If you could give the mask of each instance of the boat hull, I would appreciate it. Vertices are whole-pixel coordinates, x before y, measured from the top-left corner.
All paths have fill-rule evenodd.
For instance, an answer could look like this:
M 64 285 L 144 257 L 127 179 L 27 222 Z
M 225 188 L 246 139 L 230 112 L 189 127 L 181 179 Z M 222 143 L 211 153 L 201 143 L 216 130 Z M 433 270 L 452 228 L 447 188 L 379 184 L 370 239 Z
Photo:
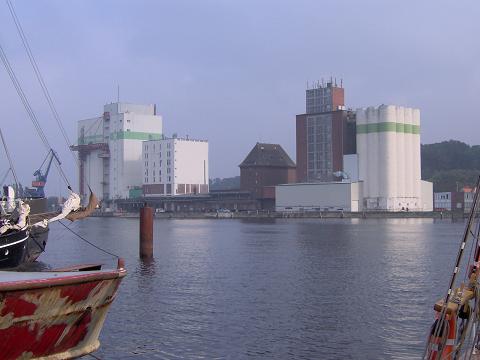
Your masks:
M 19 266 L 23 262 L 25 258 L 29 234 L 28 228 L 23 230 L 11 232 L 7 234 L 0 236 L 0 268 L 10 268 Z
M 49 228 L 37 227 L 28 227 L 30 228 L 19 231 L 13 232 L 0 236 L 0 269 L 14 269 L 25 263 L 29 263 L 35 261 L 45 250 L 48 239 Z
M 48 239 L 49 227 L 34 226 L 30 226 L 20 231 L 12 232 L 0 236 L 0 269 L 11 269 L 16 268 L 25 263 L 34 262 L 45 250 Z M 55 213 L 40 212 L 30 215 L 30 223 L 35 223 L 44 219 L 54 216 Z M 31 199 L 27 201 L 30 204 L 35 204 L 37 212 L 44 209 L 43 203 L 46 203 L 46 199 Z M 19 240 L 25 238 L 25 231 L 28 238 L 20 243 Z
M 26 263 L 35 261 L 45 250 L 48 239 L 49 231 L 49 227 L 45 228 L 41 227 L 31 227 L 29 237 L 27 241 L 27 247 L 25 256 L 24 261 Z
M 85 355 L 94 351 L 100 346 L 98 338 L 109 308 L 115 297 L 121 280 L 126 274 L 125 269 L 118 269 L 114 271 L 91 271 L 72 273 L 51 272 L 41 273 L 16 273 L 21 279 L 17 281 L 8 281 L 0 282 L 0 340 L 0 353 L 3 359 L 69 359 Z M 2 278 L 15 276 L 10 272 L 4 272 Z

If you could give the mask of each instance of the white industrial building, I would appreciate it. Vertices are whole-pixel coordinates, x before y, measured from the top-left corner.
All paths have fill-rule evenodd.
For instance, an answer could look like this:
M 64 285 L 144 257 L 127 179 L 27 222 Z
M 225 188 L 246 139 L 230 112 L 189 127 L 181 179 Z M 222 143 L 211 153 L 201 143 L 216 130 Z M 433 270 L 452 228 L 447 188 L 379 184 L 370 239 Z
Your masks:
M 377 210 L 382 211 L 433 211 L 433 183 L 421 180 L 420 133 L 420 111 L 412 108 L 390 105 L 356 109 L 356 154 L 343 156 L 343 182 L 280 185 L 276 187 L 276 207 L 277 211 L 307 209 L 333 209 L 349 211 Z
M 422 211 L 424 207 L 422 200 L 422 192 L 420 146 L 420 110 L 411 108 L 391 105 L 382 105 L 376 108 L 356 109 L 356 134 L 359 174 L 359 179 L 364 182 L 364 203 L 366 209 L 376 209 L 392 211 L 398 211 L 407 209 L 415 211 Z
M 97 196 L 105 201 L 128 198 L 129 190 L 143 185 L 142 158 L 142 141 L 162 138 L 162 117 L 156 114 L 156 105 L 143 105 L 123 103 L 112 103 L 104 106 L 104 112 L 102 116 L 84 120 L 78 121 L 78 144 L 73 148 L 79 152 L 80 165 L 79 174 L 79 181 L 80 193 L 84 195 L 88 194 L 88 185 Z
M 303 183 L 291 184 L 283 184 L 275 187 L 276 207 L 276 211 L 339 211 L 356 212 L 362 210 L 362 182 L 344 182 Z
M 142 155 L 143 192 L 146 197 L 159 196 L 169 196 L 193 194 L 204 194 L 209 192 L 208 161 L 208 142 L 204 140 L 198 140 L 174 137 L 157 140 L 144 141 Z

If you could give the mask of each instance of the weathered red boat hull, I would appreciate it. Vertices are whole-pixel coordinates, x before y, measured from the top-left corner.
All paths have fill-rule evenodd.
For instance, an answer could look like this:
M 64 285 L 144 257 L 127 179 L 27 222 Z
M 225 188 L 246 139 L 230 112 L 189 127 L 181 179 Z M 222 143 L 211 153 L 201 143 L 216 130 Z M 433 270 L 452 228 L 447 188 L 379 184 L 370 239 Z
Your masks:
M 115 298 L 120 282 L 127 272 L 122 268 L 112 271 L 102 271 L 70 272 L 66 273 L 58 272 L 46 273 L 44 278 L 37 274 L 32 278 L 13 281 L 0 281 L 0 353 L 2 359 L 68 359 L 78 357 L 95 351 L 99 346 L 98 338 L 109 307 Z M 18 273 L 25 278 L 29 275 Z

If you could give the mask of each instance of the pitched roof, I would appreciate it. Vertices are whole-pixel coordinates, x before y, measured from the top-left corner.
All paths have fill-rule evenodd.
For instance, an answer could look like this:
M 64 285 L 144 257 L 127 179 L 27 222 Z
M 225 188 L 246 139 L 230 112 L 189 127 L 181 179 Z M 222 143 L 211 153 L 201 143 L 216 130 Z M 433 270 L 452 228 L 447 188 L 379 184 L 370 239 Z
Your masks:
M 257 143 L 244 160 L 239 166 L 241 167 L 256 166 L 286 167 L 290 167 L 293 168 L 297 166 L 295 164 L 281 146 L 278 144 L 273 144 Z

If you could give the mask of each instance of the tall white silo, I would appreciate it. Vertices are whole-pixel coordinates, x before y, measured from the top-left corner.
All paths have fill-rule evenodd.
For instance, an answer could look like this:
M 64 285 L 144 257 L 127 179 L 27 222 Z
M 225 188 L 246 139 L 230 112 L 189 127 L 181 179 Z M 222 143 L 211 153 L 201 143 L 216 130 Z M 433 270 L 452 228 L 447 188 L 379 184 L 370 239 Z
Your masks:
M 368 172 L 367 163 L 368 165 L 368 158 L 367 123 L 366 110 L 361 108 L 356 110 L 356 126 L 357 130 L 356 135 L 356 142 L 358 158 L 359 174 L 359 179 L 364 181 L 363 197 L 369 197 L 368 188 L 368 184 L 366 187 L 365 184 L 367 184 Z
M 376 130 L 378 126 L 378 110 L 373 107 L 368 107 L 366 112 L 367 116 L 368 129 L 367 133 L 368 151 L 368 162 L 367 167 L 368 173 L 367 177 L 368 181 L 368 190 L 369 198 L 379 198 L 379 175 L 378 152 L 378 133 Z
M 397 169 L 397 199 L 395 209 L 401 209 L 405 196 L 405 159 L 404 155 L 405 143 L 404 129 L 405 113 L 405 108 L 399 105 L 396 109 L 396 135 L 397 157 L 396 161 Z
M 378 146 L 379 194 L 381 198 L 381 208 L 389 210 L 393 210 L 394 200 L 396 196 L 397 184 L 396 178 L 397 174 L 396 157 L 397 150 L 396 145 L 396 107 L 391 105 L 381 105 L 378 110 L 379 114 L 379 123 L 377 127 L 378 135 Z
M 413 170 L 413 141 L 411 132 L 413 120 L 413 113 L 412 108 L 405 108 L 404 128 L 405 148 L 404 154 L 405 162 L 405 195 L 408 205 L 406 204 L 410 209 L 412 206 L 411 201 L 414 196 L 414 192 L 413 179 L 414 175 Z
M 414 196 L 418 199 L 417 203 L 417 207 L 421 207 L 421 200 L 420 202 L 421 194 L 421 156 L 420 133 L 420 109 L 412 109 L 412 151 L 413 183 L 413 192 Z

